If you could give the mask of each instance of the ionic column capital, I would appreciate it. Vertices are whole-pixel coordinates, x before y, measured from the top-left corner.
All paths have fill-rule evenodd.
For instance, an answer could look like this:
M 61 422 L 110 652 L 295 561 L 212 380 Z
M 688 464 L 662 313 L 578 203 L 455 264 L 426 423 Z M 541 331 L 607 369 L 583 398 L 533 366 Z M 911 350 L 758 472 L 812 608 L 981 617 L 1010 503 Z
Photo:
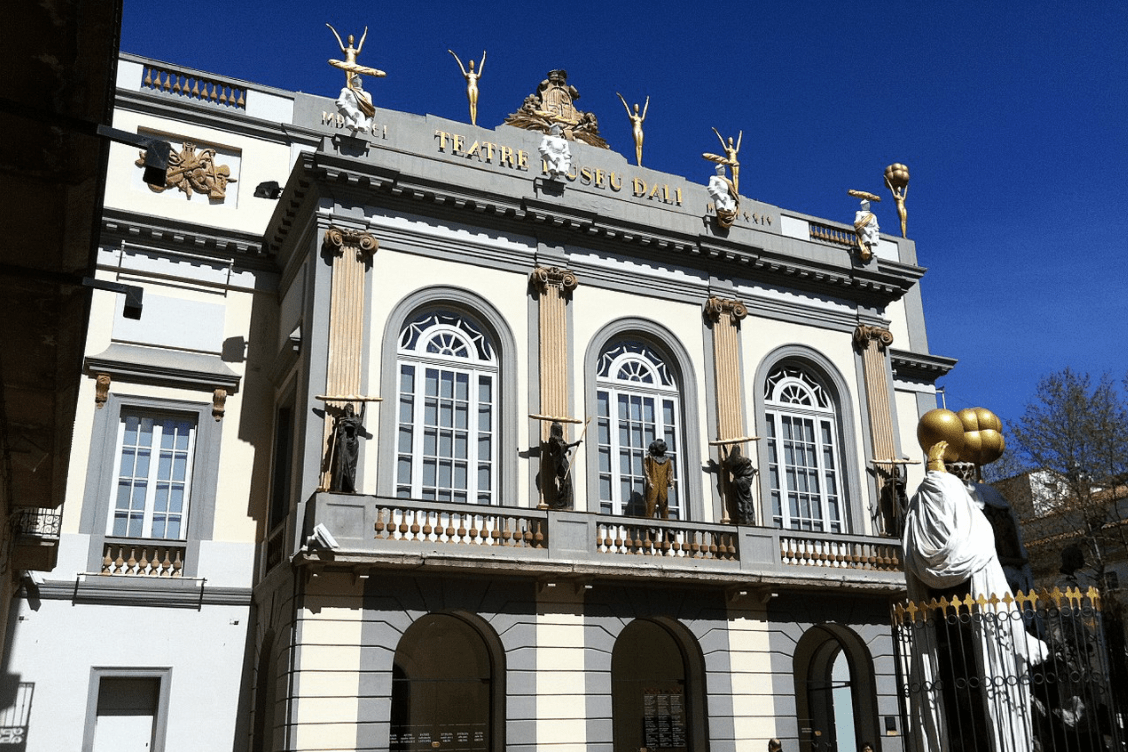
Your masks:
M 578 285 L 578 280 L 575 274 L 569 270 L 557 267 L 538 267 L 530 274 L 530 281 L 542 295 L 550 288 L 556 288 L 563 292 L 574 290 Z
M 719 322 L 722 316 L 728 316 L 732 325 L 749 315 L 746 307 L 741 301 L 734 299 L 722 299 L 712 295 L 704 304 L 704 313 L 712 322 Z
M 876 342 L 879 350 L 883 351 L 892 344 L 894 339 L 892 333 L 887 329 L 876 326 L 861 324 L 854 330 L 853 340 L 855 345 L 858 349 L 863 351 L 867 349 L 871 341 Z
M 331 224 L 325 231 L 324 240 L 324 246 L 333 253 L 343 256 L 347 249 L 355 252 L 357 261 L 361 261 L 375 253 L 379 246 L 377 239 L 370 233 L 366 231 L 341 228 Z

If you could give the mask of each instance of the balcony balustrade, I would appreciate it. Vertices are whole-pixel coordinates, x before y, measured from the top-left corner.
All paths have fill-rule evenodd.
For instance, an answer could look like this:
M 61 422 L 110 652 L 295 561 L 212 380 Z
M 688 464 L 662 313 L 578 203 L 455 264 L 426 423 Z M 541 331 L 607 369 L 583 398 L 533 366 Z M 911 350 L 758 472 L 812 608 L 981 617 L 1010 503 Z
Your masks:
M 648 578 L 663 577 L 739 583 L 792 584 L 901 592 L 904 585 L 899 542 L 893 539 L 672 520 L 649 520 L 581 512 L 427 502 L 356 495 L 317 493 L 311 500 L 306 530 L 322 524 L 337 546 L 304 551 L 300 561 L 350 567 L 401 567 L 490 568 L 543 576 L 560 575 Z
M 182 577 L 187 545 L 183 542 L 148 540 L 126 540 L 117 539 L 105 541 L 101 574 L 177 578 Z

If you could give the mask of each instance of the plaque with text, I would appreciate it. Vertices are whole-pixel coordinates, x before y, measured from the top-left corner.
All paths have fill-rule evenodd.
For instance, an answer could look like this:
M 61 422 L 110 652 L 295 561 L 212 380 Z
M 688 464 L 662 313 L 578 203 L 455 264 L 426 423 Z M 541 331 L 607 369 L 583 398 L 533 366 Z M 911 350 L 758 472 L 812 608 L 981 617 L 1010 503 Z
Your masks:
M 486 723 L 437 723 L 408 725 L 393 724 L 389 736 L 389 752 L 432 752 L 436 749 L 460 752 L 488 752 L 489 747 Z
M 683 690 L 679 687 L 648 687 L 643 690 L 643 719 L 645 746 L 649 752 L 683 752 L 687 749 Z

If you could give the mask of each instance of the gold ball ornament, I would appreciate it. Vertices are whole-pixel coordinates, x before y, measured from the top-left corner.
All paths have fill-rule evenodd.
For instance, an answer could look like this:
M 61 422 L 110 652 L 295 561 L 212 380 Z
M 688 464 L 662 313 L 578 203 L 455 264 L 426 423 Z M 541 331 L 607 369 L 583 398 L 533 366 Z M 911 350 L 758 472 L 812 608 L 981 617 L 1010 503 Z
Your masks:
M 902 187 L 908 184 L 910 178 L 908 166 L 900 163 L 894 163 L 886 167 L 884 173 L 886 178 L 893 187 Z
M 926 452 L 934 445 L 941 441 L 947 441 L 948 445 L 943 456 L 944 462 L 954 462 L 958 460 L 966 442 L 963 423 L 955 412 L 938 408 L 927 412 L 920 419 L 917 429 L 917 436 L 920 447 Z
M 980 407 L 962 409 L 958 414 L 965 431 L 965 444 L 959 459 L 981 466 L 988 464 L 998 459 L 1005 449 L 1005 440 L 1002 434 L 1002 422 L 991 410 Z

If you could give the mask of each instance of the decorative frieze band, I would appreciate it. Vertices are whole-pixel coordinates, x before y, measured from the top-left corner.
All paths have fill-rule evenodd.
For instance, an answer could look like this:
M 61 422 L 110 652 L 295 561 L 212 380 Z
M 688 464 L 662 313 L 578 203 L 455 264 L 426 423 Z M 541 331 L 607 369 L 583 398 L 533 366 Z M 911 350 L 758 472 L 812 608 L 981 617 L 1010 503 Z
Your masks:
M 550 288 L 572 292 L 578 285 L 578 280 L 575 274 L 569 270 L 556 267 L 538 267 L 530 274 L 530 280 L 539 293 L 543 294 Z
M 853 338 L 855 345 L 858 349 L 863 351 L 867 349 L 870 342 L 876 342 L 879 350 L 883 351 L 892 344 L 894 339 L 892 333 L 887 329 L 876 326 L 861 324 L 855 329 Z
M 704 312 L 712 322 L 718 322 L 722 316 L 728 316 L 733 324 L 748 316 L 748 309 L 741 301 L 734 299 L 722 299 L 712 295 L 704 304 Z
M 325 230 L 324 243 L 325 247 L 338 255 L 343 255 L 348 248 L 355 251 L 357 260 L 362 260 L 375 253 L 379 246 L 377 239 L 367 231 L 342 228 L 331 226 Z

